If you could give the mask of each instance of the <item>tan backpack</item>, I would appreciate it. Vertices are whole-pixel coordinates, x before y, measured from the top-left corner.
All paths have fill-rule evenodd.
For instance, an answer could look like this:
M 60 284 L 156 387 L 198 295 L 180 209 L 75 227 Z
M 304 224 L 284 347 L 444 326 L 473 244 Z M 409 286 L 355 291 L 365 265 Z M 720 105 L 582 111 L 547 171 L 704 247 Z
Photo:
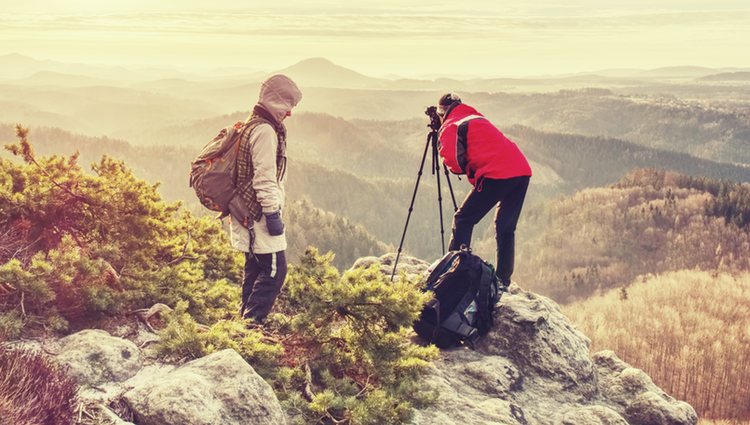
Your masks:
M 247 206 L 237 194 L 236 181 L 237 165 L 236 167 L 241 135 L 248 128 L 244 122 L 238 122 L 233 125 L 222 129 L 202 150 L 200 154 L 191 162 L 190 181 L 190 187 L 194 188 L 197 196 L 201 203 L 207 208 L 221 213 L 220 218 L 231 214 L 237 217 L 245 217 L 249 215 Z

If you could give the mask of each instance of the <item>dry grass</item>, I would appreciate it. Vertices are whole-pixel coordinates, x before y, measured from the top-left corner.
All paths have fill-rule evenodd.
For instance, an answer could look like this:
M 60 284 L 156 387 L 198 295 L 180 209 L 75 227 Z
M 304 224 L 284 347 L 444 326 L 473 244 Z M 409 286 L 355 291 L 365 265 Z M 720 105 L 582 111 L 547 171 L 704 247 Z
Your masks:
M 31 351 L 4 348 L 0 345 L 0 416 L 3 424 L 26 425 L 68 425 L 73 423 L 74 417 L 75 399 L 77 387 L 73 380 L 62 371 L 39 354 Z

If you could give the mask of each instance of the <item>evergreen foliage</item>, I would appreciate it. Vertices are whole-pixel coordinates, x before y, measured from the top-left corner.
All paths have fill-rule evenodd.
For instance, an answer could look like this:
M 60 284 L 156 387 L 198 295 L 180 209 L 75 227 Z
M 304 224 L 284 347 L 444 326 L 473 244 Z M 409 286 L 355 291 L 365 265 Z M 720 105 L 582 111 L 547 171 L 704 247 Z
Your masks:
M 291 379 L 309 390 L 310 402 L 302 404 L 298 396 L 282 397 L 283 402 L 298 414 L 293 416 L 295 423 L 308 423 L 340 421 L 352 424 L 396 424 L 408 422 L 413 404 L 428 402 L 432 394 L 420 389 L 418 379 L 438 353 L 434 346 L 420 347 L 410 342 L 411 326 L 429 297 L 415 283 L 403 277 L 393 284 L 375 267 L 347 271 L 342 275 L 331 265 L 332 254 L 319 255 L 315 249 L 309 249 L 303 257 L 299 266 L 291 268 L 286 291 L 280 301 L 282 314 L 275 317 L 276 321 L 292 332 L 294 338 L 286 341 L 287 363 L 297 371 Z
M 267 340 L 259 330 L 251 330 L 246 328 L 246 324 L 240 320 L 220 320 L 209 327 L 198 323 L 188 312 L 188 303 L 180 300 L 172 312 L 167 315 L 167 325 L 160 333 L 160 339 L 156 347 L 159 357 L 183 360 L 189 360 L 196 359 L 223 349 L 233 349 L 238 353 L 262 375 L 268 377 L 272 377 L 278 365 L 278 359 L 283 353 L 283 348 L 276 342 Z
M 22 327 L 64 330 L 70 322 L 83 326 L 104 314 L 114 315 L 160 302 L 173 306 L 180 300 L 189 301 L 189 312 L 199 321 L 214 321 L 225 316 L 237 299 L 239 289 L 230 283 L 240 280 L 241 258 L 230 247 L 219 223 L 206 218 L 197 218 L 180 208 L 180 204 L 163 202 L 157 190 L 158 185 L 150 185 L 136 178 L 123 162 L 104 157 L 92 167 L 94 174 L 85 173 L 77 163 L 77 156 L 36 158 L 24 128 L 18 127 L 19 143 L 7 147 L 24 160 L 20 164 L 0 158 L 0 232 L 17 249 L 0 251 L 0 313 L 3 332 L 18 336 Z
M 434 400 L 435 394 L 422 388 L 418 381 L 439 353 L 434 346 L 422 347 L 411 343 L 411 325 L 428 299 L 416 283 L 403 278 L 393 284 L 375 267 L 351 270 L 341 275 L 332 264 L 333 254 L 319 255 L 316 249 L 309 249 L 301 259 L 300 265 L 291 268 L 285 289 L 263 333 L 256 329 L 247 329 L 244 322 L 235 320 L 221 321 L 209 327 L 200 325 L 188 314 L 186 302 L 180 302 L 168 318 L 157 349 L 161 356 L 182 359 L 197 358 L 225 348 L 231 348 L 238 352 L 265 378 L 270 381 L 295 424 L 407 424 L 415 405 L 424 405 Z

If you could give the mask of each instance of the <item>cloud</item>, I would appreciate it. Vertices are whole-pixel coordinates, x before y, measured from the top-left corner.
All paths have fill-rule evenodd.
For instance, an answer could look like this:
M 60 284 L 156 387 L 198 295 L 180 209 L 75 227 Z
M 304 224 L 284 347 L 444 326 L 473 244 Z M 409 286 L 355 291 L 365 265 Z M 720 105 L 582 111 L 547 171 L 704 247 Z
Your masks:
M 327 37 L 393 38 L 426 37 L 441 39 L 465 38 L 470 39 L 504 38 L 512 35 L 531 36 L 555 36 L 559 34 L 576 34 L 582 36 L 638 31 L 669 27 L 696 30 L 700 28 L 739 28 L 741 33 L 727 33 L 726 38 L 743 37 L 749 32 L 750 11 L 677 12 L 592 16 L 508 16 L 368 15 L 327 14 L 311 15 L 284 15 L 225 13 L 206 14 L 190 13 L 128 14 L 91 16 L 43 16 L 5 15 L 0 18 L 0 27 L 4 33 L 22 32 L 34 32 L 38 35 L 63 33 L 178 34 L 284 37 L 306 36 Z
M 650 68 L 667 65 L 694 64 L 713 66 L 749 66 L 747 53 L 750 49 L 750 10 L 652 11 L 634 12 L 599 8 L 582 12 L 580 8 L 593 0 L 580 0 L 558 9 L 545 8 L 542 13 L 517 5 L 501 14 L 497 5 L 484 14 L 472 9 L 460 15 L 447 13 L 445 5 L 422 10 L 413 6 L 400 6 L 392 2 L 376 3 L 383 13 L 353 13 L 345 9 L 335 14 L 289 8 L 289 13 L 249 12 L 216 13 L 177 12 L 74 15 L 6 14 L 0 16 L 0 35 L 13 50 L 64 61 L 89 61 L 93 58 L 112 64 L 197 65 L 214 62 L 267 68 L 282 67 L 306 57 L 323 56 L 366 73 L 431 73 L 438 68 L 443 73 L 498 75 L 578 71 L 622 66 Z

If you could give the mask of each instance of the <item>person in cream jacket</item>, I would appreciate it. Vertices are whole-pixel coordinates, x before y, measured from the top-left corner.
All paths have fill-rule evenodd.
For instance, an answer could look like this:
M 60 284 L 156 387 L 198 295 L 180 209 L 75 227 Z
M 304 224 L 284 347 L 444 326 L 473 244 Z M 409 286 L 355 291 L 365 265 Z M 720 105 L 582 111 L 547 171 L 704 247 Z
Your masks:
M 285 196 L 284 184 L 286 180 L 286 129 L 283 122 L 302 98 L 301 91 L 289 77 L 282 75 L 273 75 L 262 83 L 258 101 L 246 123 L 241 135 L 237 165 L 237 186 L 239 194 L 250 212 L 248 217 L 231 216 L 230 237 L 233 248 L 245 252 L 245 262 L 242 293 L 241 317 L 262 323 L 270 312 L 285 280 L 287 269 L 285 252 L 287 245 L 283 221 L 283 211 Z

